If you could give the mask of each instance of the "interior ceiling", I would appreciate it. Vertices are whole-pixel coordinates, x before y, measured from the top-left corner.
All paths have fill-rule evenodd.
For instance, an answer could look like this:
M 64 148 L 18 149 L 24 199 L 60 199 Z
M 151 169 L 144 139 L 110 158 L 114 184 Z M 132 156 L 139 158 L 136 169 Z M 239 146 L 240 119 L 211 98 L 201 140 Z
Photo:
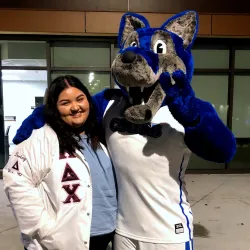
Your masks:
M 26 81 L 47 81 L 47 71 L 43 70 L 2 70 L 2 77 L 3 81 L 19 81 L 24 83 Z M 2 60 L 2 66 L 20 66 L 18 67 L 27 66 L 33 66 L 37 67 L 46 66 L 46 60 L 40 59 L 4 59 L 6 60 Z
M 4 59 L 6 60 L 2 60 L 2 66 L 35 66 L 39 67 L 46 66 L 46 60 L 44 59 Z

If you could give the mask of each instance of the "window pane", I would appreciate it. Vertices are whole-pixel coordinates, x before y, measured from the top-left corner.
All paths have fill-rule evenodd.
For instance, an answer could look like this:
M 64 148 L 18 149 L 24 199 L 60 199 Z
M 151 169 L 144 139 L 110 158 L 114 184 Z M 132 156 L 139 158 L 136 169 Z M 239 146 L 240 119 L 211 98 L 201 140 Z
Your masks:
M 10 146 L 9 150 L 10 154 L 13 151 L 14 145 L 12 141 L 16 133 L 16 131 L 20 126 L 23 120 L 31 114 L 36 105 L 36 101 L 39 97 L 43 98 L 47 87 L 47 71 L 40 71 L 12 70 L 2 70 L 3 94 L 4 116 L 5 134 L 8 130 L 9 125 L 10 126 L 9 133 L 9 142 Z M 37 107 L 39 104 L 37 102 Z
M 238 69 L 250 69 L 250 59 L 249 61 L 250 55 L 250 50 L 236 50 L 235 53 L 235 68 Z
M 92 95 L 101 91 L 106 88 L 110 88 L 110 73 L 104 73 L 94 72 L 84 73 L 68 72 L 64 72 L 58 73 L 58 72 L 52 74 L 52 79 L 53 81 L 56 77 L 66 75 L 72 75 L 76 77 L 87 87 L 91 94 Z
M 106 43 L 67 43 L 67 45 L 63 45 L 57 46 L 52 48 L 52 66 L 59 67 L 106 67 L 110 68 L 110 44 Z
M 213 68 L 215 69 L 219 68 L 224 69 L 229 68 L 229 50 L 192 50 L 192 54 L 194 59 L 194 65 L 196 69 L 203 68 L 209 69 Z
M 193 76 L 192 85 L 197 97 L 212 104 L 216 110 L 219 116 L 226 125 L 227 123 L 227 115 L 228 107 L 227 103 L 228 87 L 228 76 L 200 76 L 197 75 Z M 225 164 L 220 164 L 207 161 L 204 160 L 194 154 L 192 154 L 188 167 L 190 169 L 221 169 L 225 168 Z
M 233 107 L 233 111 L 232 130 L 233 132 L 237 138 L 243 138 L 250 137 L 250 99 L 249 95 L 250 91 L 250 76 L 235 76 L 234 83 L 234 92 Z
M 234 169 L 234 168 L 241 169 L 245 169 L 250 168 L 250 147 L 250 140 L 248 139 L 237 139 L 237 149 L 235 157 L 233 159 L 229 164 L 229 168 Z
M 227 103 L 228 93 L 228 76 L 202 76 L 194 75 L 193 79 L 191 84 L 196 94 L 196 97 L 209 102 L 213 105 L 217 112 L 219 116 L 226 125 L 227 123 L 227 117 L 228 107 Z
M 46 43 L 44 42 L 22 42 L 13 41 L 9 42 L 1 42 L 2 52 L 2 65 L 5 66 L 34 66 L 38 67 L 42 66 L 46 66 Z

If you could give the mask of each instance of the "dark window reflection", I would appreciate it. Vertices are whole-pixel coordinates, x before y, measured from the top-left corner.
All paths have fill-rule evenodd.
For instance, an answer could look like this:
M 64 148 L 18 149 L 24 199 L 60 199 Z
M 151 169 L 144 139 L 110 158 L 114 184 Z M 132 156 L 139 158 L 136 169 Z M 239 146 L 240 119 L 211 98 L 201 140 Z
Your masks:
M 237 141 L 237 150 L 236 154 L 234 158 L 229 164 L 229 168 L 234 169 L 245 169 L 250 168 L 250 138 L 238 138 Z

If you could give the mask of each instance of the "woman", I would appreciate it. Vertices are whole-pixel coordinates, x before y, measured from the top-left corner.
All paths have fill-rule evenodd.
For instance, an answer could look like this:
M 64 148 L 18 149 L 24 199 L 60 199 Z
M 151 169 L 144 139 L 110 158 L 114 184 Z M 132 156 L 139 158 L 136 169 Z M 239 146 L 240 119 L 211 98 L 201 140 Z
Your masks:
M 45 112 L 46 124 L 41 128 L 34 131 L 30 138 L 18 145 L 9 160 L 3 172 L 4 186 L 7 195 L 10 201 L 22 233 L 22 238 L 24 245 L 28 250 L 35 249 L 82 250 L 86 249 L 97 250 L 106 250 L 108 243 L 112 240 L 115 227 L 115 222 L 117 210 L 116 189 L 112 164 L 105 148 L 100 142 L 100 132 L 90 94 L 84 85 L 74 76 L 57 77 L 49 87 Z

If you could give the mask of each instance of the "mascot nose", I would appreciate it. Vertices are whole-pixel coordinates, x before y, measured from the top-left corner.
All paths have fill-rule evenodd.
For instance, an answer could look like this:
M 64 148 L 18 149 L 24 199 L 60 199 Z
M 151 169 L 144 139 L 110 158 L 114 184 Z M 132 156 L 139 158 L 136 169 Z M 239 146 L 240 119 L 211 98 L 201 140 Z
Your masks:
M 123 63 L 132 63 L 136 58 L 136 54 L 134 52 L 130 51 L 126 51 L 122 56 L 122 57 L 121 59 Z

